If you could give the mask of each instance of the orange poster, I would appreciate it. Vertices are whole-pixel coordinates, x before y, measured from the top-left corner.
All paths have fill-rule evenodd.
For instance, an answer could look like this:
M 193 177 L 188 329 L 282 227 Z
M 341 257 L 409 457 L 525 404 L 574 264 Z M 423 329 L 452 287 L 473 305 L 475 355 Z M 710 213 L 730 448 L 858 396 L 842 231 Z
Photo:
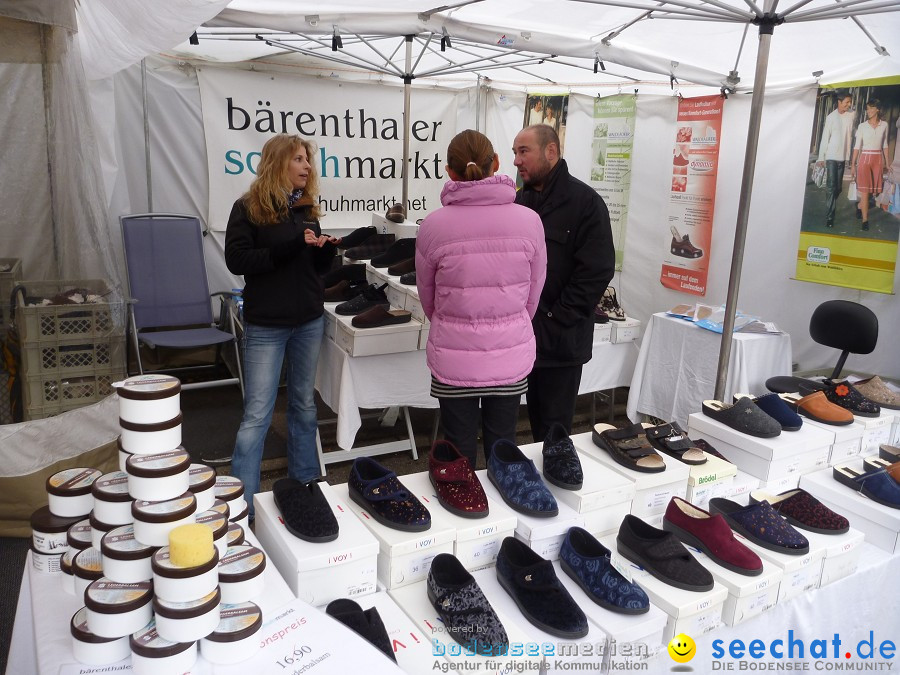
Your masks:
M 672 174 L 665 239 L 668 244 L 668 250 L 663 259 L 660 281 L 664 286 L 687 293 L 702 296 L 706 293 L 708 264 L 712 235 L 722 114 L 724 98 L 719 95 L 680 100 L 672 156 Z

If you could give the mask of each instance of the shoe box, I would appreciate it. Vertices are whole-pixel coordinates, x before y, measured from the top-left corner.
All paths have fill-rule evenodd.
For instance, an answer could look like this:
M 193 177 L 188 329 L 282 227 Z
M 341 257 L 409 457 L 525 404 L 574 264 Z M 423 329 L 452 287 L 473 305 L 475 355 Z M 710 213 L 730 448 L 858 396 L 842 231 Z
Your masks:
M 712 455 L 706 454 L 707 461 L 700 465 L 687 465 L 690 472 L 688 478 L 686 497 L 687 501 L 705 510 L 710 499 L 715 497 L 724 496 L 729 493 L 737 472 L 737 467 L 733 464 Z
M 660 526 L 666 506 L 674 495 L 685 499 L 690 469 L 687 465 L 660 452 L 666 467 L 664 471 L 653 473 L 634 471 L 615 462 L 607 451 L 594 445 L 590 432 L 571 437 L 578 451 L 598 461 L 605 467 L 634 482 L 635 493 L 632 503 L 631 513 L 654 526 Z
M 822 471 L 802 476 L 799 485 L 825 504 L 848 519 L 852 529 L 858 530 L 864 533 L 866 542 L 890 553 L 897 553 L 900 548 L 900 510 L 878 503 L 840 483 L 833 478 L 833 470 L 828 468 Z M 862 472 L 863 465 L 861 459 L 848 464 L 852 468 Z
M 584 517 L 566 504 L 557 500 L 559 512 L 557 516 L 548 518 L 531 516 L 516 512 L 517 521 L 514 536 L 525 543 L 540 556 L 552 561 L 558 559 L 559 551 L 566 534 L 571 527 L 575 526 L 584 527 Z M 505 503 L 496 487 L 489 480 L 486 470 L 475 472 L 484 488 L 489 501 Z
M 415 238 L 418 233 L 419 226 L 415 221 L 408 218 L 402 223 L 398 223 L 388 220 L 383 214 L 371 213 L 371 225 L 376 226 L 378 234 L 395 234 L 395 239 L 410 238 Z
M 796 474 L 800 475 L 821 469 L 827 465 L 834 436 L 831 432 L 804 423 L 799 431 L 785 432 L 774 438 L 758 438 L 735 430 L 701 413 L 694 413 L 689 416 L 689 436 L 700 435 L 710 440 L 712 445 L 742 470 L 755 476 L 764 483 Z
M 894 414 L 894 420 L 892 424 L 889 444 L 893 446 L 900 446 L 900 410 L 891 410 L 887 412 Z
M 366 262 L 366 276 L 368 283 L 380 286 L 386 284 L 385 294 L 392 308 L 397 308 L 404 309 L 406 304 L 406 298 L 409 287 L 399 283 L 399 277 L 391 277 L 388 273 L 386 268 L 376 268 L 370 262 Z
M 324 321 L 325 319 L 324 331 L 325 337 L 335 340 L 335 337 L 337 329 L 336 327 L 338 319 L 335 309 L 339 302 L 326 302 L 324 305 Z
M 427 346 L 428 339 L 430 331 L 430 322 L 426 320 L 419 334 L 419 339 L 418 350 L 425 350 Z
M 588 633 L 583 637 L 574 639 L 558 637 L 538 628 L 528 621 L 518 608 L 514 600 L 499 583 L 495 569 L 486 569 L 475 573 L 473 576 L 487 599 L 495 611 L 511 618 L 521 632 L 526 635 L 529 643 L 552 648 L 552 653 L 543 653 L 545 666 L 542 672 L 548 674 L 574 671 L 579 672 L 601 672 L 604 653 L 608 644 L 606 634 L 594 623 L 588 620 Z M 578 605 L 591 604 L 584 598 L 584 592 L 578 589 L 579 595 L 569 592 Z M 557 566 L 556 571 L 558 578 L 561 572 Z M 504 622 L 504 627 L 508 630 L 509 626 Z
M 819 586 L 820 588 L 855 573 L 859 565 L 862 547 L 865 537 L 863 532 L 850 528 L 846 533 L 835 535 L 822 534 L 808 531 L 804 529 L 798 529 L 810 542 L 811 548 L 823 548 L 825 552 Z
M 414 351 L 419 349 L 419 334 L 423 325 L 414 319 L 406 323 L 369 328 L 357 328 L 352 325 L 353 316 L 338 316 L 336 323 L 335 343 L 351 356 L 356 357 Z
M 349 500 L 346 496 L 340 497 L 332 487 L 321 482 L 322 493 L 330 504 L 339 526 L 339 537 L 331 543 L 315 543 L 304 541 L 289 533 L 284 524 L 271 492 L 257 493 L 254 497 L 256 518 L 255 531 L 269 558 L 284 578 L 294 595 L 314 606 L 322 606 L 337 598 L 344 597 L 354 599 L 376 592 L 378 542 L 348 507 Z
M 370 261 L 365 261 L 366 269 L 366 279 L 369 284 L 373 284 L 379 286 L 386 284 L 391 280 L 387 272 L 387 268 L 377 268 L 372 265 Z
M 633 342 L 639 339 L 641 332 L 641 321 L 637 319 L 627 317 L 622 321 L 616 321 L 610 320 L 609 324 L 611 327 L 611 343 L 620 343 Z
M 872 418 L 868 417 L 854 416 L 856 422 L 862 425 L 864 429 L 862 437 L 860 454 L 865 456 L 878 453 L 879 445 L 884 444 L 889 444 L 891 440 L 896 411 L 884 409 L 882 409 L 881 416 Z
M 417 287 L 413 286 L 403 286 L 406 290 L 406 296 L 404 308 L 411 312 L 413 318 L 425 325 L 430 324 L 424 313 L 418 292 Z
M 763 572 L 755 576 L 748 576 L 726 569 L 697 548 L 686 544 L 685 546 L 697 560 L 710 571 L 716 583 L 721 584 L 729 591 L 723 607 L 722 620 L 726 625 L 733 626 L 754 617 L 775 606 L 778 599 L 779 586 L 783 576 L 782 569 L 763 559 Z
M 778 591 L 777 602 L 782 603 L 798 595 L 807 590 L 818 588 L 821 577 L 822 567 L 822 562 L 825 556 L 825 546 L 817 545 L 810 540 L 810 551 L 804 555 L 794 555 L 773 551 L 758 545 L 735 532 L 735 538 L 758 554 L 766 565 L 770 564 L 781 570 L 782 576 Z
M 612 324 L 615 323 L 611 320 L 606 323 L 601 324 L 595 323 L 594 328 L 593 341 L 594 345 L 601 343 L 611 343 Z
M 450 662 L 447 671 L 457 673 L 476 673 L 480 675 L 506 675 L 510 673 L 539 672 L 545 659 L 540 654 L 541 645 L 534 643 L 513 616 L 506 613 L 492 603 L 494 609 L 503 625 L 510 643 L 510 655 L 488 657 L 480 655 L 467 655 L 466 650 L 447 633 L 437 612 L 428 600 L 425 580 L 389 590 L 388 594 L 411 620 L 415 627 L 426 636 L 430 643 L 433 657 L 432 663 L 445 660 Z M 427 673 L 439 670 L 431 667 L 425 670 L 407 672 Z M 487 574 L 494 570 L 485 570 Z M 516 608 L 516 616 L 520 615 Z
M 451 528 L 455 533 L 453 552 L 467 570 L 471 571 L 494 565 L 503 539 L 513 535 L 517 524 L 517 514 L 501 501 L 489 500 L 489 514 L 482 518 L 467 518 L 456 515 L 448 511 L 439 503 L 427 471 L 415 474 L 407 475 L 402 477 L 403 485 L 422 501 L 431 513 L 433 526 Z
M 834 436 L 829 455 L 828 462 L 829 466 L 846 461 L 860 454 L 863 435 L 865 430 L 862 424 L 855 422 L 849 425 L 831 425 L 804 418 L 803 424 L 827 431 Z
M 719 493 L 712 496 L 725 498 L 738 501 L 742 503 L 746 503 L 750 492 L 760 487 L 760 480 L 756 477 L 741 470 L 737 469 L 732 481 L 728 486 L 719 491 Z
M 545 483 L 559 503 L 565 503 L 584 518 L 584 528 L 593 535 L 598 536 L 616 531 L 625 515 L 630 513 L 635 492 L 634 483 L 581 452 L 579 456 L 584 476 L 582 489 L 570 490 L 559 487 L 545 480 Z M 533 443 L 520 448 L 525 455 L 534 462 L 538 470 L 543 474 L 543 443 Z
M 670 585 L 654 577 L 642 567 L 620 557 L 624 569 L 629 572 L 633 582 L 638 583 L 648 595 L 652 604 L 667 614 L 667 620 L 663 635 L 663 644 L 667 643 L 676 635 L 683 633 L 695 638 L 717 628 L 722 622 L 724 604 L 728 596 L 728 589 L 719 582 L 715 582 L 712 590 L 701 592 L 683 590 Z M 616 535 L 610 535 L 601 539 L 601 543 L 613 552 L 617 551 Z
M 423 580 L 427 577 L 431 561 L 438 553 L 453 553 L 455 532 L 450 526 L 433 521 L 429 529 L 422 532 L 406 532 L 387 527 L 374 520 L 367 511 L 349 499 L 347 483 L 332 487 L 341 499 L 368 529 L 378 542 L 377 565 L 378 580 L 389 590 Z M 429 507 L 429 511 L 434 512 L 433 508 Z
M 359 602 L 363 609 L 374 607 L 378 612 L 392 645 L 397 664 L 405 673 L 431 673 L 435 660 L 430 639 L 412 621 L 390 596 L 384 591 L 378 591 Z

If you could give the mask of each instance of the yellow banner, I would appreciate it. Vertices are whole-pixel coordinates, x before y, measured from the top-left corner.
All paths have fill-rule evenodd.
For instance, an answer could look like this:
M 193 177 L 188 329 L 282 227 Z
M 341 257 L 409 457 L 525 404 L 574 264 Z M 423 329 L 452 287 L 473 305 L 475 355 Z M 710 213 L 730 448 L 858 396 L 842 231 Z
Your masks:
M 801 232 L 797 257 L 797 278 L 801 280 L 884 293 L 892 293 L 898 242 L 810 232 Z

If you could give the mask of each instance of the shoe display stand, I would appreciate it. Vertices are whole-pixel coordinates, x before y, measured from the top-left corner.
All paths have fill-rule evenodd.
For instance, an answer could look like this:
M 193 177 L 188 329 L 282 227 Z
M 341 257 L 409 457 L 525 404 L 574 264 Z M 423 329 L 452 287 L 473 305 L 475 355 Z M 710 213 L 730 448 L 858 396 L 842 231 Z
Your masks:
M 626 316 L 625 320 L 619 321 L 610 320 L 611 337 L 610 341 L 617 344 L 637 341 L 640 337 L 641 333 L 641 321 L 630 317 Z
M 735 538 L 752 550 L 761 558 L 766 565 L 772 565 L 781 570 L 782 577 L 778 592 L 777 602 L 782 603 L 800 594 L 804 591 L 818 588 L 821 577 L 822 565 L 826 548 L 824 544 L 815 544 L 810 539 L 810 551 L 804 555 L 794 555 L 773 551 L 760 546 L 736 533 Z
M 777 603 L 779 588 L 783 575 L 782 569 L 769 562 L 763 560 L 763 570 L 761 574 L 754 576 L 743 575 L 727 569 L 714 561 L 701 551 L 693 546 L 685 544 L 688 550 L 713 576 L 715 582 L 727 588 L 728 594 L 723 607 L 722 622 L 730 627 L 754 617 L 771 608 Z
M 514 536 L 526 544 L 541 557 L 552 561 L 558 559 L 560 549 L 566 533 L 573 526 L 584 527 L 584 520 L 583 516 L 564 503 L 558 503 L 559 514 L 548 518 L 531 516 L 516 512 L 517 520 Z M 500 493 L 490 481 L 485 470 L 479 470 L 476 474 L 484 489 L 489 501 L 504 503 Z
M 622 558 L 623 563 L 630 571 L 634 582 L 640 585 L 649 597 L 652 604 L 665 612 L 668 616 L 663 636 L 663 644 L 667 643 L 676 635 L 684 633 L 695 638 L 718 627 L 722 622 L 724 604 L 729 594 L 728 589 L 716 580 L 712 590 L 700 592 L 690 591 L 677 588 L 657 579 L 641 567 Z M 601 543 L 613 552 L 617 551 L 616 536 L 610 535 L 601 539 Z
M 406 614 L 417 628 L 428 638 L 434 655 L 432 663 L 442 658 L 451 662 L 450 672 L 470 672 L 485 675 L 506 675 L 510 673 L 539 673 L 543 659 L 540 655 L 526 655 L 524 647 L 530 643 L 537 647 L 526 632 L 520 628 L 514 617 L 521 615 L 516 607 L 515 615 L 509 615 L 494 605 L 496 613 L 505 629 L 511 645 L 522 645 L 522 654 L 518 656 L 498 656 L 466 655 L 466 650 L 444 631 L 444 624 L 428 600 L 425 580 L 416 583 L 389 590 L 388 594 Z M 426 671 L 416 671 L 416 675 L 434 671 L 430 668 Z M 485 570 L 492 574 L 494 570 Z
M 690 414 L 688 434 L 692 437 L 703 437 L 741 469 L 759 478 L 762 484 L 788 477 L 799 476 L 822 468 L 827 465 L 835 434 L 809 425 L 804 425 L 799 431 L 782 433 L 775 438 L 758 438 L 735 430 L 701 413 Z
M 828 462 L 829 466 L 849 460 L 861 453 L 862 441 L 865 429 L 863 425 L 857 422 L 844 426 L 831 425 L 804 418 L 804 424 L 832 433 L 834 437 L 829 454 Z
M 377 576 L 386 589 L 390 590 L 424 580 L 427 576 L 431 560 L 440 553 L 453 553 L 455 532 L 451 527 L 438 525 L 434 521 L 428 530 L 423 532 L 406 532 L 386 527 L 378 522 L 364 509 L 349 499 L 348 485 L 344 483 L 333 487 L 334 491 L 378 541 L 379 547 L 377 558 Z
M 700 465 L 689 466 L 690 470 L 687 487 L 686 499 L 694 505 L 701 508 L 706 509 L 710 498 L 725 497 L 733 492 L 732 488 L 737 470 L 736 465 L 705 453 L 708 461 Z
M 884 408 L 879 417 L 866 417 L 854 416 L 855 421 L 863 426 L 863 431 L 860 454 L 864 455 L 877 454 L 879 449 L 879 445 L 889 443 L 892 436 L 892 428 L 895 417 L 895 411 L 890 411 Z
M 489 499 L 489 514 L 482 518 L 466 518 L 451 513 L 440 505 L 430 480 L 428 471 L 404 476 L 402 480 L 405 487 L 429 509 L 432 519 L 432 526 L 441 529 L 448 528 L 455 532 L 453 553 L 467 570 L 472 571 L 494 565 L 503 539 L 514 534 L 517 522 L 517 515 L 501 501 Z
M 635 492 L 634 483 L 588 456 L 581 454 L 580 459 L 583 475 L 583 487 L 578 490 L 568 490 L 546 482 L 547 486 L 559 503 L 563 503 L 570 507 L 584 518 L 584 528 L 593 535 L 598 536 L 617 531 L 622 520 L 631 510 Z M 520 447 L 523 453 L 536 464 L 538 471 L 543 472 L 543 443 L 535 443 Z
M 272 492 L 258 493 L 254 496 L 255 514 L 255 531 L 266 552 L 295 596 L 314 606 L 323 606 L 335 599 L 345 597 L 353 599 L 374 593 L 376 589 L 377 559 L 379 548 L 378 541 L 351 511 L 348 497 L 339 497 L 335 489 L 322 482 L 320 487 L 338 522 L 339 536 L 334 541 L 326 543 L 311 543 L 295 537 L 286 528 L 274 500 Z
M 412 621 L 390 596 L 383 590 L 367 597 L 362 604 L 367 608 L 371 606 L 376 609 L 384 625 L 392 645 L 397 664 L 405 673 L 430 673 L 436 658 L 432 653 L 431 640 Z
M 807 490 L 828 507 L 840 513 L 848 519 L 852 528 L 864 533 L 866 542 L 893 554 L 900 551 L 900 509 L 895 509 L 878 503 L 836 481 L 833 477 L 833 470 L 829 468 L 824 470 L 802 476 L 800 482 L 800 487 Z M 848 465 L 860 472 L 863 468 L 863 459 L 859 458 Z
M 865 536 L 862 532 L 851 528 L 845 533 L 838 535 L 826 535 L 799 529 L 810 542 L 811 548 L 824 548 L 824 558 L 820 577 L 819 588 L 823 587 L 856 572 L 859 566 L 860 557 Z

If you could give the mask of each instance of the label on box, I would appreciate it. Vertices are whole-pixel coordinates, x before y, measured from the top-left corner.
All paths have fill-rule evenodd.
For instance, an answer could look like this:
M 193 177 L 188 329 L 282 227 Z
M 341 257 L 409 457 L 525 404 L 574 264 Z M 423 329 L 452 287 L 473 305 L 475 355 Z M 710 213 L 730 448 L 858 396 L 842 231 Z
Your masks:
M 697 616 L 694 622 L 697 628 L 697 633 L 704 634 L 713 630 L 719 626 L 721 622 L 721 610 L 706 612 Z
M 473 550 L 471 556 L 474 563 L 481 565 L 488 565 L 495 561 L 498 555 L 501 542 L 497 539 L 493 539 L 481 543 L 478 547 Z
M 424 577 L 427 573 L 432 561 L 437 554 L 435 553 L 430 553 L 421 557 L 413 559 L 408 563 L 407 572 L 412 577 Z
M 671 489 L 667 489 L 659 491 L 653 492 L 647 495 L 646 505 L 647 511 L 655 511 L 662 510 L 668 503 L 675 492 Z
M 759 611 L 764 611 L 774 605 L 774 602 L 769 601 L 770 592 L 766 591 L 754 596 L 747 606 L 747 610 L 750 611 L 760 608 L 762 609 Z
M 615 550 L 611 550 L 610 561 L 611 565 L 616 570 L 630 583 L 634 583 L 631 564 L 625 559 Z

